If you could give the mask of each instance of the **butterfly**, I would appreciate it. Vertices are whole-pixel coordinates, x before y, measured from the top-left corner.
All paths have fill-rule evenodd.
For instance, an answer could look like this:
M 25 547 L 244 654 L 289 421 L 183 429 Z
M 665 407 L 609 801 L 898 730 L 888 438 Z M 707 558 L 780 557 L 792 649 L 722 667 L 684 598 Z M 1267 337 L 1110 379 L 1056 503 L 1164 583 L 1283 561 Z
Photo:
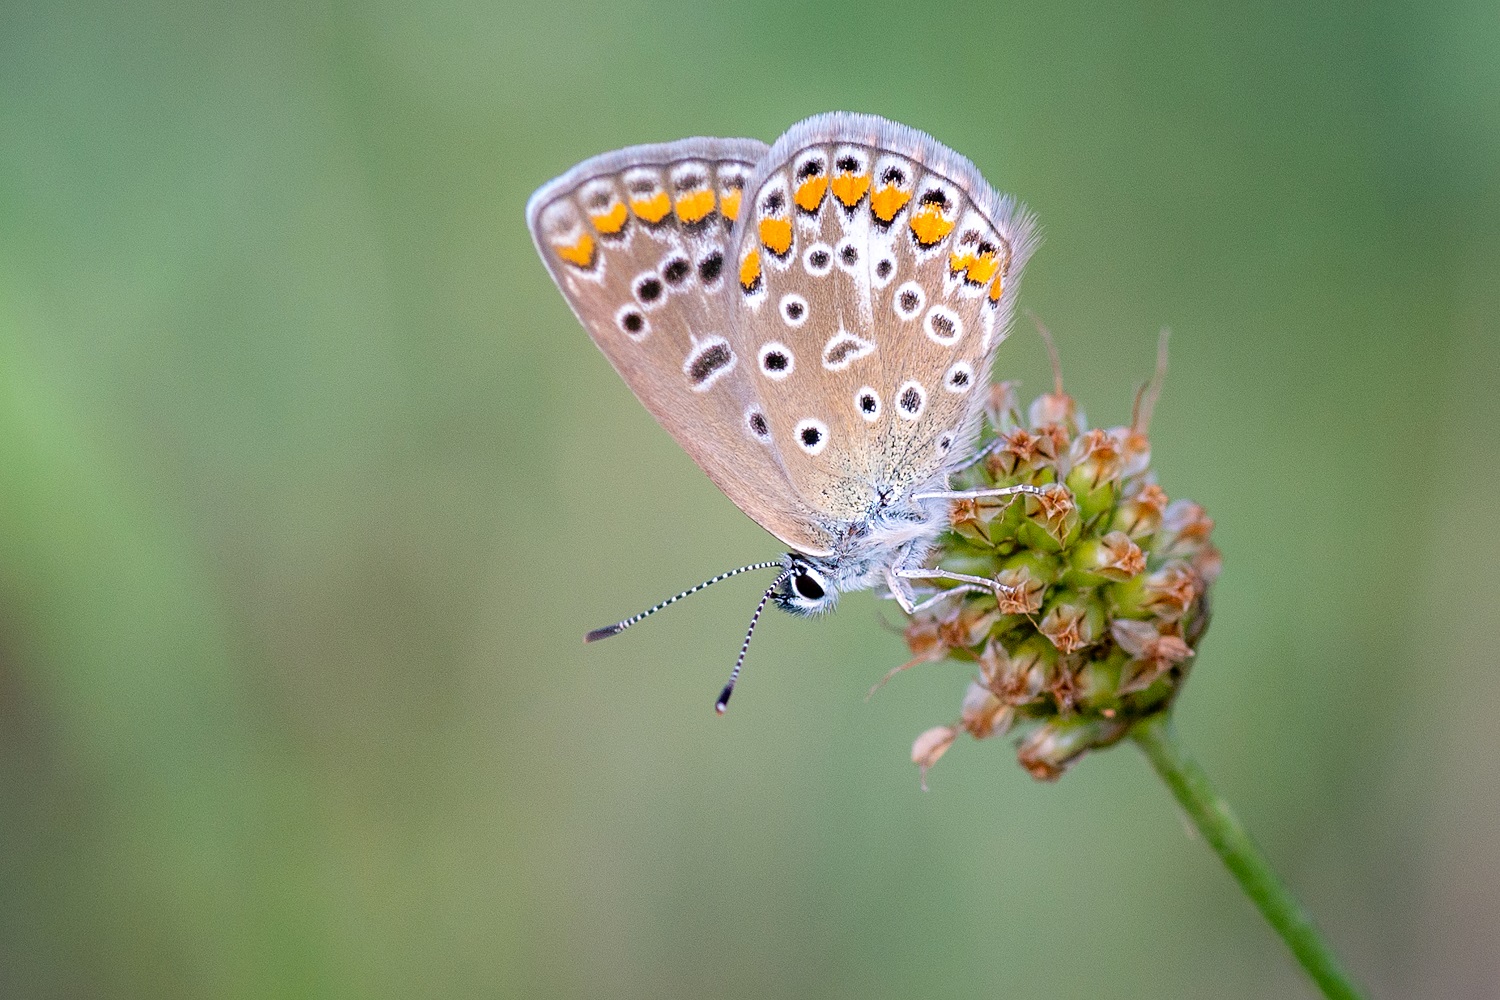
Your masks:
M 586 642 L 615 635 L 686 596 L 744 571 L 780 570 L 761 598 L 716 709 L 722 714 L 737 681 L 757 622 L 768 601 L 796 615 L 829 611 L 842 593 L 884 586 L 908 614 L 955 592 L 951 587 L 919 600 L 914 581 L 948 581 L 963 589 L 994 589 L 995 582 L 923 566 L 955 499 L 1029 491 L 1029 487 L 953 492 L 947 477 L 973 463 L 991 362 L 1008 329 L 1023 266 L 1038 240 L 1033 216 L 1011 198 L 995 193 L 969 161 L 920 131 L 871 115 L 831 112 L 798 122 L 769 147 L 754 139 L 697 138 L 633 147 L 592 157 L 536 190 L 527 205 L 527 223 L 542 260 L 578 319 L 644 406 L 735 505 L 791 549 L 783 558 L 730 570 L 622 622 L 589 633 Z

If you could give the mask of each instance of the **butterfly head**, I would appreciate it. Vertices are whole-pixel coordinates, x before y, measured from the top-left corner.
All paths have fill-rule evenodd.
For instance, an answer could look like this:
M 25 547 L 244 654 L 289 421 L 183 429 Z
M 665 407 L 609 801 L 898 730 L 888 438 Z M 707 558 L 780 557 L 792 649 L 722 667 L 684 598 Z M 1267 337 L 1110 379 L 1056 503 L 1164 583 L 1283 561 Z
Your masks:
M 788 553 L 783 560 L 784 570 L 782 579 L 771 594 L 773 602 L 784 611 L 801 616 L 813 616 L 833 610 L 838 598 L 838 593 L 831 574 L 817 565 L 815 559 L 795 553 Z

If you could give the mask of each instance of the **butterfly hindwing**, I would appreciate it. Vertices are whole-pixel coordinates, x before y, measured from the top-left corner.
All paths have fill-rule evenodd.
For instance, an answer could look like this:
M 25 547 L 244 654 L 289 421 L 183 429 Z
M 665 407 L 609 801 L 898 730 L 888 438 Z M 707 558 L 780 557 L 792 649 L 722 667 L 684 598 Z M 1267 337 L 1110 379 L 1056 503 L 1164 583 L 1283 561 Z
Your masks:
M 834 112 L 795 125 L 762 159 L 746 190 L 744 210 L 731 237 L 737 271 L 736 349 L 748 360 L 784 465 L 797 492 L 828 521 L 857 521 L 940 477 L 968 452 L 995 349 L 1006 334 L 1022 264 L 1035 243 L 1031 217 L 990 189 L 970 163 L 920 132 L 873 117 Z
M 641 402 L 731 500 L 773 534 L 801 552 L 828 553 L 832 542 L 818 516 L 793 489 L 774 442 L 752 372 L 757 361 L 738 345 L 730 306 L 738 308 L 738 270 L 727 247 L 732 225 L 743 210 L 742 188 L 768 147 L 755 140 L 693 139 L 632 148 L 589 159 L 537 191 L 528 205 L 528 222 L 542 259 L 580 321 Z

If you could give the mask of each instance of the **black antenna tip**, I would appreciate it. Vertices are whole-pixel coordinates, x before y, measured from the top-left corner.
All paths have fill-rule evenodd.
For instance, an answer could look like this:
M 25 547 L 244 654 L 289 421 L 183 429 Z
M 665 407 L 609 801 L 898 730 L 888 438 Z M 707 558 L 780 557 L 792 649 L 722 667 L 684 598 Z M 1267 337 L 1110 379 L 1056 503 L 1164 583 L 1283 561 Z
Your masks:
M 728 703 L 733 691 L 733 684 L 726 684 L 715 704 L 715 710 L 717 714 L 722 715 L 726 712 Z
M 622 625 L 617 623 L 606 627 L 593 630 L 588 633 L 584 638 L 585 644 L 590 643 L 614 636 L 625 630 Z

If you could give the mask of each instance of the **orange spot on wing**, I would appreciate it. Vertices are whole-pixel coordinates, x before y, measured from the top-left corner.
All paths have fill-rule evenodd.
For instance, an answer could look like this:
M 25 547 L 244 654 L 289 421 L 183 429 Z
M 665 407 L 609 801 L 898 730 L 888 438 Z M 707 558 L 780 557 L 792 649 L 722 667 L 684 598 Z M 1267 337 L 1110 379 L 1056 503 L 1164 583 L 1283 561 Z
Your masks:
M 724 194 L 721 201 L 721 210 L 724 216 L 731 221 L 735 221 L 739 213 L 742 196 L 742 192 L 736 188 Z
M 665 192 L 660 192 L 646 199 L 632 199 L 631 208 L 636 215 L 648 223 L 653 224 L 660 222 L 668 213 L 671 209 L 669 197 Z
M 590 217 L 594 226 L 602 235 L 613 235 L 618 233 L 623 229 L 628 217 L 628 212 L 623 202 L 618 202 L 606 212 L 595 214 Z
M 999 273 L 999 259 L 992 251 L 975 256 L 968 265 L 966 277 L 968 281 L 978 284 L 986 284 Z
M 759 227 L 759 233 L 762 244 L 768 249 L 780 256 L 788 252 L 792 243 L 792 225 L 789 219 L 766 218 L 761 220 Z
M 709 215 L 715 208 L 715 197 L 711 190 L 704 189 L 692 192 L 679 198 L 676 205 L 676 212 L 679 219 L 684 223 L 690 224 L 698 222 Z
M 989 299 L 995 302 L 999 301 L 1003 293 L 1003 276 L 997 276 L 989 292 Z
M 828 183 L 826 175 L 810 178 L 799 185 L 794 196 L 794 200 L 801 209 L 807 212 L 815 212 L 820 205 L 827 191 Z
M 574 244 L 557 247 L 557 253 L 562 260 L 581 268 L 588 268 L 592 265 L 595 255 L 595 242 L 591 235 L 584 232 Z
M 870 175 L 857 175 L 850 173 L 841 173 L 832 180 L 832 190 L 836 198 L 846 207 L 853 208 L 864 196 L 869 189 L 871 182 Z
M 746 254 L 741 263 L 739 275 L 740 282 L 744 289 L 752 291 L 761 278 L 761 264 L 758 251 L 752 247 Z
M 871 197 L 871 210 L 875 217 L 884 223 L 889 223 L 911 198 L 911 194 L 893 186 L 888 186 L 876 190 Z
M 924 246 L 931 246 L 949 234 L 956 223 L 944 218 L 940 209 L 935 203 L 922 204 L 911 216 L 910 226 L 919 243 Z

